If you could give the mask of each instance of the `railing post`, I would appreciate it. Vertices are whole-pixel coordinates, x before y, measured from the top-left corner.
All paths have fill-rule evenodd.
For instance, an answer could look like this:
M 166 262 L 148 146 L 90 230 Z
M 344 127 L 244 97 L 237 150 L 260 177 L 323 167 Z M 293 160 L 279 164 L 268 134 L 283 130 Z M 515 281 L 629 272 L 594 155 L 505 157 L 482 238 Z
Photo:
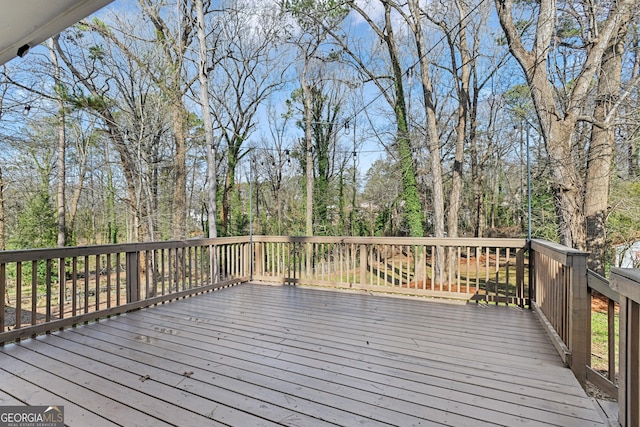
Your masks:
M 139 273 L 139 252 L 126 252 L 126 277 L 127 299 L 127 303 L 136 302 L 140 300 Z
M 536 274 L 535 274 L 537 270 L 535 265 L 536 253 L 533 249 L 531 244 L 531 240 L 527 240 L 528 260 L 528 295 L 531 307 L 533 307 L 533 302 L 536 301 Z
M 368 260 L 367 253 L 367 245 L 361 243 L 360 248 L 360 286 L 364 286 L 366 285 L 367 261 Z
M 516 300 L 519 307 L 524 308 L 526 300 L 524 293 L 524 254 L 525 248 L 519 248 L 516 253 Z
M 580 384 L 584 387 L 586 380 L 586 367 L 590 360 L 591 350 L 591 304 L 587 281 L 587 253 L 575 253 L 571 255 L 569 285 L 569 337 L 568 342 L 571 355 L 570 366 Z
M 253 249 L 254 253 L 252 257 L 250 262 L 254 263 L 253 264 L 253 274 L 255 275 L 262 276 L 264 273 L 263 269 L 264 249 L 264 244 L 261 242 L 256 242 L 254 241 L 253 245 Z

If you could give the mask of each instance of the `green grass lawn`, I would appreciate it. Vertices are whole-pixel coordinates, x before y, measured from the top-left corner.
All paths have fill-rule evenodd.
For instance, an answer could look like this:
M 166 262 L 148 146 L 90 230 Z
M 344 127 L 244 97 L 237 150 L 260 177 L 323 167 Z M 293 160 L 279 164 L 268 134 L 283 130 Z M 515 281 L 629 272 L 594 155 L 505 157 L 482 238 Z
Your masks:
M 592 311 L 592 351 L 591 364 L 593 368 L 601 372 L 606 373 L 608 370 L 608 317 L 606 311 Z M 619 314 L 615 313 L 615 331 L 616 337 L 615 341 L 616 361 L 618 360 L 619 346 L 618 338 L 619 330 Z M 616 371 L 618 368 L 617 363 L 616 365 Z

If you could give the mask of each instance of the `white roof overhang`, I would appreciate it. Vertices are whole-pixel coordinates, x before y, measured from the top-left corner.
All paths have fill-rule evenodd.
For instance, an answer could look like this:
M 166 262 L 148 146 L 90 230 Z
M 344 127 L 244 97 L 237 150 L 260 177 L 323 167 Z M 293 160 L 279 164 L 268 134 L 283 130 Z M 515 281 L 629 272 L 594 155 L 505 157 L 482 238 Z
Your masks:
M 0 66 L 17 56 L 23 56 L 31 48 L 41 43 L 50 37 L 60 32 L 113 1 L 114 0 L 2 0 L 0 7 Z

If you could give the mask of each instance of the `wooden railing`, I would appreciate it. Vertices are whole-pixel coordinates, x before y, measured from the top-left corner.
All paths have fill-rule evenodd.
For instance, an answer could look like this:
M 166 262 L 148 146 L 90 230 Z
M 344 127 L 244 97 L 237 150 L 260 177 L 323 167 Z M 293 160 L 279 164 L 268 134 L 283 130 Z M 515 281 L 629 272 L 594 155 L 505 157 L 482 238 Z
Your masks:
M 640 274 L 636 271 L 613 269 L 610 283 L 587 270 L 586 253 L 541 240 L 505 239 L 469 239 L 253 236 L 164 242 L 0 252 L 0 344 L 69 326 L 250 280 L 453 298 L 529 306 L 537 313 L 561 356 L 582 384 L 590 381 L 609 393 L 619 395 L 620 421 L 625 426 L 639 425 L 640 387 Z M 607 301 L 608 321 L 608 371 L 603 374 L 591 366 L 591 307 L 594 294 Z M 619 303 L 619 360 L 615 352 L 615 319 Z M 619 388 L 616 384 L 616 364 L 619 369 Z
M 606 334 L 606 369 L 595 369 L 593 361 L 593 357 L 603 358 L 600 354 L 596 355 L 592 352 L 586 368 L 586 379 L 612 397 L 618 396 L 618 387 L 616 379 L 617 356 L 616 353 L 616 338 L 620 332 L 616 329 L 616 318 L 619 311 L 620 296 L 618 292 L 612 289 L 608 280 L 600 275 L 592 271 L 588 271 L 588 291 L 590 295 L 592 303 L 597 306 L 601 306 L 606 304 L 606 314 L 607 319 Z M 598 313 L 594 313 L 593 305 L 588 317 L 591 322 L 593 314 L 601 315 Z
M 640 271 L 636 269 L 612 269 L 609 280 L 587 269 L 586 258 L 588 254 L 548 242 L 532 240 L 530 256 L 532 266 L 534 295 L 531 306 L 538 315 L 563 359 L 583 385 L 588 381 L 618 400 L 618 422 L 623 426 L 640 426 Z M 598 305 L 606 304 L 607 318 L 607 366 L 605 374 L 593 368 L 591 346 L 592 304 L 595 300 Z M 619 331 L 616 331 L 616 311 L 619 311 Z M 616 356 L 616 336 L 619 336 L 618 351 Z
M 590 302 L 587 287 L 587 253 L 575 250 L 548 241 L 532 240 L 530 244 L 530 259 L 533 273 L 533 296 L 532 307 L 539 316 L 557 350 L 566 364 L 570 366 L 581 383 L 585 383 L 587 361 L 591 353 Z
M 618 395 L 619 411 L 619 421 L 622 426 L 640 426 L 640 271 L 636 269 L 619 269 L 612 269 L 610 280 L 611 289 L 619 294 L 620 310 L 619 349 L 619 391 Z
M 225 238 L 0 252 L 0 321 L 0 343 L 23 338 L 228 285 L 247 281 L 251 279 L 289 284 L 303 284 L 466 299 L 497 303 L 529 305 L 530 297 L 525 239 L 444 239 L 317 237 L 278 237 L 254 236 Z
M 249 280 L 249 238 L 229 238 L 177 241 L 0 252 L 0 343 L 19 339 L 178 298 Z
M 253 279 L 262 281 L 378 291 L 451 298 L 470 298 L 480 301 L 513 304 L 524 306 L 529 304 L 528 265 L 525 255 L 526 243 L 525 239 L 466 239 L 342 237 L 302 237 L 254 236 Z

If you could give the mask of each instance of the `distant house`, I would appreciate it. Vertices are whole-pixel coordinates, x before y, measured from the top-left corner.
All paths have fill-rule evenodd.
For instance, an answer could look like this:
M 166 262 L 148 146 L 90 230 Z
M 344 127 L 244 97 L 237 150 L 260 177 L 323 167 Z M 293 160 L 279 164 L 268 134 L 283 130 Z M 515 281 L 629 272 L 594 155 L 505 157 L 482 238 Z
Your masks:
M 615 248 L 616 253 L 615 258 L 615 266 L 622 268 L 640 268 L 640 240 L 629 244 L 617 245 Z

